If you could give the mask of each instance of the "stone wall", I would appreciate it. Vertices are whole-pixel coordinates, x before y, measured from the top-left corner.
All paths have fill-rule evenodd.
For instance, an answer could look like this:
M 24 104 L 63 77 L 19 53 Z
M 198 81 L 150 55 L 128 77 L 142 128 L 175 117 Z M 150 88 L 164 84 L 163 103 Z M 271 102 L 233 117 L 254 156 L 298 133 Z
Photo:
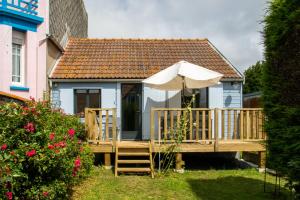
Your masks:
M 87 37 L 88 33 L 88 16 L 84 4 L 83 0 L 49 0 L 49 33 L 54 36 L 55 39 L 59 42 L 62 47 L 66 46 L 68 38 L 71 37 Z

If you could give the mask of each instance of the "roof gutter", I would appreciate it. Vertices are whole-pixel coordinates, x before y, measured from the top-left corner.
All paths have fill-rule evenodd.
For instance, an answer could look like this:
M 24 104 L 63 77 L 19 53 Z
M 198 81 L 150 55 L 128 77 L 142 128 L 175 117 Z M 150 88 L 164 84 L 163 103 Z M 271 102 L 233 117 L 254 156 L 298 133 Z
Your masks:
M 142 79 L 115 79 L 117 78 L 111 79 L 64 79 L 48 78 L 53 82 L 72 82 L 70 83 L 78 82 L 140 82 L 144 80 L 144 78 Z M 241 78 L 225 78 L 221 79 L 221 82 L 225 82 L 236 81 L 241 82 L 244 80 Z
M 140 82 L 145 79 L 60 79 L 50 78 L 48 79 L 52 81 L 50 82 L 72 82 L 70 83 L 77 82 Z

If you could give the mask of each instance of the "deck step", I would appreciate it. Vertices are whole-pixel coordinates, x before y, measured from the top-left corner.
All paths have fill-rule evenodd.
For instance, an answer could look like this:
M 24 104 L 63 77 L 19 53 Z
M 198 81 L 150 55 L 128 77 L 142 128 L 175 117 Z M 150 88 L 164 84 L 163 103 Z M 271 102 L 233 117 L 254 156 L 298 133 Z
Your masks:
M 118 156 L 148 156 L 151 154 L 144 152 L 120 152 L 119 151 Z
M 115 176 L 118 176 L 118 173 L 124 172 L 137 173 L 146 172 L 150 174 L 153 179 L 154 177 L 153 161 L 152 156 L 152 147 L 150 143 L 151 142 L 145 143 L 144 143 L 122 142 L 118 142 L 116 146 L 115 161 Z
M 118 163 L 121 164 L 150 164 L 150 160 L 118 160 Z
M 129 146 L 125 145 L 121 145 L 117 147 L 120 149 L 148 149 L 149 147 L 150 146 L 140 145 L 131 145 Z
M 116 170 L 119 172 L 151 172 L 151 169 L 149 168 L 124 168 L 120 167 Z

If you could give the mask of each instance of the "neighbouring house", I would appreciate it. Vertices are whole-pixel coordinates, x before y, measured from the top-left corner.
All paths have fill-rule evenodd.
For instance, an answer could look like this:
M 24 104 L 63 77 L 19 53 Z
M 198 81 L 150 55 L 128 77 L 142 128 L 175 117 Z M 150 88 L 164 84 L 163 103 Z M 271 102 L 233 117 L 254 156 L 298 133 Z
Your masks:
M 11 102 L 15 102 L 20 104 L 24 104 L 24 103 L 29 100 L 18 96 L 3 92 L 0 91 L 0 105 Z
M 243 106 L 246 108 L 261 108 L 262 106 L 262 93 L 260 92 L 254 92 L 252 93 L 244 94 L 243 97 Z
M 48 85 L 47 77 L 61 55 L 69 37 L 87 37 L 87 14 L 82 0 L 0 0 L 0 91 L 28 99 L 31 96 L 37 99 L 42 99 L 49 86 Z
M 117 112 L 117 125 L 119 132 L 118 137 L 121 139 L 133 139 L 137 140 L 150 138 L 150 111 L 151 107 L 172 107 L 176 108 L 181 107 L 181 96 L 179 91 L 163 91 L 149 88 L 141 83 L 142 80 L 164 69 L 181 60 L 185 60 L 190 62 L 218 72 L 224 75 L 220 84 L 212 87 L 189 91 L 184 91 L 187 99 L 193 92 L 196 96 L 196 101 L 194 107 L 209 108 L 242 108 L 242 88 L 243 76 L 216 48 L 208 39 L 89 39 L 71 38 L 68 43 L 64 53 L 52 71 L 49 78 L 51 87 L 53 105 L 62 109 L 68 114 L 76 114 L 83 117 L 85 107 L 94 108 L 116 108 Z

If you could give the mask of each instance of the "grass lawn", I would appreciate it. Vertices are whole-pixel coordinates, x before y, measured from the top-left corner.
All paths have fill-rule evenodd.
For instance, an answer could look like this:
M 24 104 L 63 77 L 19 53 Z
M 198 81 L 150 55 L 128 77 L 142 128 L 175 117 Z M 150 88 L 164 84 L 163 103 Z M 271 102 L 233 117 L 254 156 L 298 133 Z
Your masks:
M 116 178 L 114 176 L 112 170 L 105 170 L 95 166 L 92 176 L 84 181 L 79 185 L 74 187 L 73 200 L 88 200 L 111 199 L 115 200 L 122 199 L 132 200 L 139 199 L 176 199 L 183 200 L 187 199 L 208 200 L 259 200 L 274 199 L 271 193 L 274 189 L 274 177 L 268 176 L 267 180 L 268 182 L 267 187 L 268 193 L 263 193 L 264 173 L 259 173 L 253 169 L 214 170 L 204 170 L 186 171 L 184 174 L 172 173 L 162 176 L 157 176 L 153 179 L 146 175 L 142 176 L 130 175 L 122 175 Z M 287 195 L 287 191 L 282 190 L 285 195 Z M 287 199 L 287 197 L 283 197 L 279 199 Z

